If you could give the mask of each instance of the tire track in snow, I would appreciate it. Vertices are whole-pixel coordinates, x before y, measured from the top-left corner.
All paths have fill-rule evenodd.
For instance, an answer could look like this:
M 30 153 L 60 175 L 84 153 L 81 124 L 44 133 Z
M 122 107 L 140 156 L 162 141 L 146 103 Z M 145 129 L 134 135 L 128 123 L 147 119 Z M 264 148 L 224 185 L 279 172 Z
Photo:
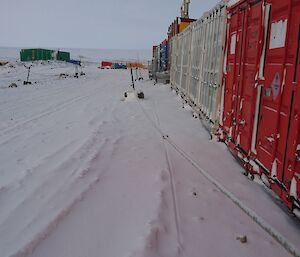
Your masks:
M 180 214 L 178 203 L 176 191 L 175 179 L 174 168 L 172 164 L 171 158 L 164 140 L 162 141 L 165 154 L 165 156 L 167 164 L 167 169 L 169 174 L 170 180 L 170 185 L 173 203 L 174 212 L 176 229 L 177 237 L 177 242 L 179 246 L 179 253 L 182 253 L 185 257 L 185 254 L 183 246 L 183 242 L 181 233 L 181 229 Z M 157 126 L 161 131 L 161 126 L 158 114 L 156 109 L 155 100 L 153 103 L 153 108 L 154 112 L 157 122 Z
M 178 255 L 179 257 L 180 253 L 184 256 L 186 256 L 184 250 L 181 232 L 180 211 L 179 212 L 178 202 L 176 194 L 176 188 L 174 174 L 174 170 L 170 156 L 167 147 L 165 143 L 165 140 L 162 140 L 163 152 L 164 150 L 168 173 L 169 175 L 169 179 L 171 191 L 173 209 L 175 226 L 176 228 L 176 233 L 178 248 Z M 156 130 L 156 131 L 161 132 L 161 126 L 159 117 L 156 108 L 155 103 L 156 102 L 152 103 L 153 107 L 153 111 L 156 121 L 156 122 L 152 120 L 147 112 L 140 102 L 138 100 L 138 106 L 139 104 L 141 110 L 148 120 Z M 158 134 L 163 135 L 163 132 Z
M 74 151 L 65 156 L 67 160 L 43 172 L 43 165 L 47 165 L 47 163 L 44 163 L 31 173 L 26 178 L 22 180 L 17 189 L 11 188 L 7 193 L 12 198 L 6 198 L 6 202 L 7 200 L 16 198 L 19 199 L 18 195 L 22 192 L 21 202 L 13 202 L 14 205 L 9 207 L 6 218 L 2 213 L 1 218 L 2 222 L 0 225 L 0 232 L 2 224 L 10 223 L 9 220 L 13 220 L 12 216 L 14 215 L 18 216 L 19 210 L 27 209 L 31 204 L 33 209 L 35 208 L 33 198 L 36 202 L 36 200 L 47 200 L 52 193 L 56 193 L 58 188 L 62 188 L 68 182 L 73 179 L 74 175 L 82 168 L 82 164 L 75 160 L 81 160 L 83 157 L 79 156 L 84 154 L 85 147 L 87 144 L 82 145 Z M 58 157 L 64 153 L 61 151 L 59 153 L 52 155 L 54 156 L 48 160 L 54 162 L 55 162 Z
M 105 105 L 102 109 L 98 109 L 98 108 L 91 110 L 96 114 L 88 123 L 88 125 L 92 127 L 97 127 L 101 122 L 101 125 L 99 126 L 105 125 L 107 118 L 106 115 L 107 110 L 108 110 L 106 106 Z M 2 184 L 0 182 L 0 195 L 1 197 L 1 192 L 7 191 L 7 189 L 11 186 L 9 182 L 9 184 Z M 41 134 L 40 133 L 40 132 L 33 134 L 25 140 L 30 140 L 30 138 L 34 138 Z M 22 177 L 17 179 L 14 179 L 13 182 L 22 183 Z M 52 153 L 50 156 L 43 158 L 46 160 L 52 157 Z M 102 113 L 101 118 L 99 116 L 99 111 Z M 15 134 L 14 136 L 14 140 L 16 138 Z M 113 110 L 117 107 L 115 107 L 111 110 Z M 43 162 L 43 160 L 40 160 L 40 162 Z M 38 166 L 36 167 L 39 167 L 39 165 L 37 164 Z M 94 93 L 93 96 L 95 96 Z M 97 94 L 96 97 L 98 97 Z M 36 169 L 34 168 L 33 168 L 34 170 Z M 89 112 L 91 111 L 90 109 Z M 105 116 L 106 118 L 103 117 Z M 32 169 L 31 167 L 30 169 Z M 54 154 L 55 156 L 55 153 Z
M 296 257 L 300 257 L 300 250 L 294 245 L 286 238 L 280 233 L 270 225 L 261 217 L 248 207 L 232 193 L 223 186 L 209 174 L 206 170 L 202 169 L 200 165 L 185 151 L 180 147 L 172 140 L 170 139 L 168 135 L 163 132 L 160 127 L 156 125 L 156 123 L 152 120 L 147 112 L 139 102 L 139 104 L 142 110 L 146 117 L 152 125 L 157 131 L 163 139 L 165 141 L 176 151 L 187 161 L 195 168 L 199 171 L 199 173 L 207 179 L 211 183 L 217 188 L 228 198 L 249 217 L 273 238 L 287 251 L 291 254 Z
M 63 103 L 57 104 L 54 108 L 50 108 L 50 110 L 48 110 L 26 120 L 18 123 L 8 128 L 5 128 L 1 133 L 1 137 L 5 136 L 10 133 L 19 128 L 29 123 L 36 121 L 54 114 L 58 112 L 62 111 L 71 106 L 81 101 L 84 101 L 94 96 L 94 92 L 99 91 L 99 89 L 85 96 L 79 96 L 71 99 Z M 1 141 L 0 142 L 0 146 L 9 142 L 17 136 L 16 134 L 13 135 L 5 139 Z M 24 133 L 23 129 L 20 134 Z
M 5 109 L 1 109 L 0 112 L 0 113 L 4 113 L 9 112 L 16 110 L 24 108 L 23 107 L 24 102 L 26 106 L 31 105 L 29 104 L 33 104 L 36 102 L 32 102 L 36 100 L 42 101 L 44 99 L 58 95 L 59 95 L 66 90 L 65 88 L 63 89 L 59 88 L 61 89 L 55 91 L 54 93 L 50 94 L 45 94 L 47 95 L 32 97 L 34 98 L 23 99 L 20 101 L 14 102 L 14 105 L 11 107 Z M 16 105 L 17 103 L 17 107 Z
M 55 106 L 54 108 L 50 108 L 50 110 L 45 111 L 26 120 L 13 125 L 2 130 L 2 134 L 1 136 L 5 135 L 12 131 L 21 127 L 29 123 L 40 119 L 44 117 L 48 116 L 57 112 L 63 110 L 67 107 L 82 100 L 84 100 L 90 97 L 90 95 L 86 95 L 88 96 L 81 96 L 73 98 L 63 103 L 61 103 Z
M 97 146 L 97 144 L 103 145 L 97 138 L 101 136 L 100 131 L 102 127 L 107 122 L 102 122 L 99 126 L 98 132 L 94 132 L 87 140 L 76 145 L 74 141 L 64 146 L 59 150 L 43 159 L 40 164 L 32 168 L 29 173 L 28 171 L 24 177 L 17 181 L 14 180 L 13 184 L 3 186 L 7 189 L 2 192 L 0 200 L 3 198 L 5 193 L 9 196 L 14 196 L 14 193 L 18 194 L 21 189 L 23 192 L 23 201 L 19 203 L 14 201 L 15 207 L 9 211 L 11 212 L 16 211 L 16 209 L 22 205 L 26 207 L 26 199 L 30 200 L 37 195 L 41 196 L 41 194 L 47 186 L 51 186 L 50 180 L 55 180 L 58 176 L 60 179 L 58 183 L 52 183 L 56 185 L 65 181 L 67 181 L 76 175 L 85 162 L 84 158 L 92 155 L 93 154 L 87 155 L 92 148 Z M 0 220 L 4 220 L 6 219 L 2 216 Z M 67 170 L 71 168 L 72 172 Z M 29 192 L 25 190 L 29 188 Z M 60 160 L 61 156 L 63 160 Z M 37 185 L 37 187 L 33 186 Z
M 81 160 L 85 163 L 79 167 L 70 171 L 68 177 L 64 178 L 63 183 L 60 183 L 59 189 L 55 190 L 54 194 L 47 198 L 48 200 L 45 202 L 40 214 L 32 219 L 24 226 L 15 233 L 19 233 L 19 237 L 12 237 L 13 244 L 17 244 L 18 242 L 22 245 L 17 250 L 13 250 L 17 247 L 10 246 L 12 248 L 7 250 L 4 256 L 16 257 L 25 256 L 31 253 L 38 244 L 45 239 L 48 234 L 53 230 L 64 217 L 68 215 L 77 202 L 82 200 L 87 192 L 100 180 L 109 162 L 107 161 L 105 165 L 99 170 L 91 172 L 90 167 L 94 161 L 104 156 L 105 160 L 110 159 L 116 150 L 119 143 L 122 138 L 119 136 L 112 139 L 106 138 L 99 148 L 99 140 L 94 140 L 101 137 L 96 133 L 90 141 L 94 146 L 87 147 L 89 152 L 84 160 Z M 63 209 L 56 213 L 47 224 L 42 224 L 42 228 L 36 228 L 36 234 L 30 240 L 28 239 L 26 243 L 22 242 L 22 236 L 28 234 L 28 231 L 32 231 L 32 226 L 36 225 L 43 217 L 47 216 L 47 211 L 43 209 L 49 209 L 57 201 L 57 199 L 62 198 L 62 196 L 67 197 L 68 194 L 72 196 L 75 194 L 76 198 L 71 201 L 67 199 L 61 201 L 63 205 Z M 47 184 L 48 180 L 42 185 L 38 187 L 28 198 L 28 200 L 34 202 L 34 195 L 41 195 L 39 191 L 44 189 Z M 68 159 L 68 163 L 74 162 L 74 159 L 81 159 L 75 154 L 74 158 Z M 69 165 L 64 165 L 59 168 L 56 173 L 68 166 Z M 86 152 L 84 148 L 78 156 L 86 154 Z M 28 208 L 28 203 L 24 201 L 21 211 L 23 206 Z M 17 220 L 11 217 L 12 221 Z M 66 207 L 65 202 L 69 202 Z M 17 208 L 14 213 L 18 213 Z M 107 147 L 109 145 L 112 147 Z
M 37 97 L 32 97 L 25 99 L 23 99 L 19 101 L 14 101 L 12 106 L 11 109 L 16 103 L 19 104 L 26 103 L 27 101 L 31 101 L 37 99 L 38 99 L 42 96 L 35 96 Z M 56 93 L 60 92 L 58 91 L 62 92 L 67 88 L 72 88 L 73 86 L 73 84 L 64 84 L 63 87 L 65 89 L 61 90 L 61 86 L 60 88 L 57 88 Z M 0 107 L 3 106 L 7 106 L 7 103 L 10 101 L 3 101 L 0 103 Z M 46 88 L 50 90 L 45 90 L 43 87 L 43 92 L 47 92 L 50 91 L 50 93 L 53 89 L 50 87 L 51 88 Z M 0 113 L 1 112 L 3 112 L 9 110 L 9 109 L 3 111 L 1 107 Z M 57 69 L 65 69 L 68 67 L 64 68 L 60 68 L 60 67 Z M 43 96 L 45 97 L 50 96 L 48 95 Z M 63 70 L 59 72 L 63 72 L 65 70 Z M 11 76 L 6 77 L 9 78 L 11 78 Z M 35 94 L 38 91 L 34 91 Z M 49 80 L 52 81 L 53 81 L 53 79 Z M 53 95 L 51 94 L 50 94 L 51 97 Z M 43 75 L 42 73 L 39 75 Z M 59 75 L 55 75 L 53 76 L 57 76 Z M 60 81 L 59 78 L 58 81 Z M 45 82 L 44 80 L 43 82 Z M 48 82 L 47 80 L 46 82 Z M 32 86 L 34 86 L 33 84 Z M 6 87 L 5 89 L 7 89 Z M 30 96 L 32 96 L 31 94 Z
M 33 240 L 22 248 L 23 249 L 19 250 L 14 254 L 9 256 L 10 257 L 26 257 L 32 254 L 39 244 L 43 242 L 62 221 L 71 213 L 75 206 L 85 199 L 86 195 L 92 190 L 95 185 L 101 181 L 101 177 L 105 174 L 107 167 L 103 168 L 102 167 L 102 172 L 100 172 L 93 181 L 89 184 L 88 185 L 85 190 L 80 193 L 66 208 L 59 212 L 51 222 L 47 224 L 47 226 L 35 236 Z M 113 156 L 117 149 L 117 146 L 122 139 L 121 137 L 116 139 L 114 143 L 112 145 L 112 149 L 108 155 Z M 94 158 L 97 159 L 97 156 Z M 99 153 L 100 157 L 101 153 Z M 107 155 L 107 150 L 106 153 Z
M 29 169 L 27 169 L 23 176 L 16 178 L 18 177 L 12 177 L 11 182 L 7 183 L 0 184 L 0 188 L 3 190 L 0 190 L 0 203 L 4 204 L 2 199 L 6 196 L 6 194 L 10 195 L 16 190 L 23 186 L 26 180 L 29 179 L 34 176 L 34 174 L 40 171 L 46 163 L 55 163 L 56 159 L 71 148 L 71 149 L 75 147 L 75 142 L 74 140 L 69 143 L 61 147 L 54 152 L 44 157 L 35 165 Z M 4 218 L 0 216 L 0 221 Z
M 33 121 L 39 120 L 39 119 L 50 115 L 64 109 L 70 105 L 71 105 L 79 101 L 87 99 L 94 96 L 98 92 L 104 91 L 103 87 L 99 88 L 100 87 L 96 87 L 93 91 L 90 91 L 87 95 L 74 97 L 65 101 L 65 99 L 61 99 L 62 103 L 58 103 L 55 107 L 52 106 L 47 110 L 40 113 L 24 121 L 21 121 L 16 124 L 0 129 L 2 130 L 0 136 L 0 137 L 4 135 L 9 133 L 12 129 L 13 130 Z M 0 145 L 2 145 L 4 141 L 0 141 Z M 82 94 L 79 90 L 78 94 Z M 65 90 L 65 89 L 61 91 L 62 92 L 66 91 Z M 81 84 L 80 87 L 82 86 Z M 80 89 L 82 88 L 77 88 Z

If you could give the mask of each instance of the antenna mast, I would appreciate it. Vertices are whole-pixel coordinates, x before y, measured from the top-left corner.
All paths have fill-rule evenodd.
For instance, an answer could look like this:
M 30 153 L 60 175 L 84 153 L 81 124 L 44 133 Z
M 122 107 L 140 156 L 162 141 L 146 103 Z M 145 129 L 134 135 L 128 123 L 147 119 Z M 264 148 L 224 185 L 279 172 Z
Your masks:
M 182 0 L 181 11 L 181 17 L 184 18 L 189 18 L 189 10 L 190 0 Z

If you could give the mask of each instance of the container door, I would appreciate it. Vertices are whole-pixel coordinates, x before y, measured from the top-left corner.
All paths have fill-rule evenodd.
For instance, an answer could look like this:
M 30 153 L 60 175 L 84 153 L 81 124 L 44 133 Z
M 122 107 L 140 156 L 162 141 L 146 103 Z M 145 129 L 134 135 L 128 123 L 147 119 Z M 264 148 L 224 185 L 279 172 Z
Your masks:
M 300 29 L 300 1 L 293 1 L 292 10 L 290 21 L 288 51 L 287 57 L 286 74 L 286 87 L 284 95 L 283 102 L 281 109 L 281 113 L 287 113 L 287 118 L 281 114 L 280 121 L 280 132 L 282 140 L 278 144 L 277 156 L 278 162 L 278 171 L 277 178 L 289 189 L 296 172 L 299 180 L 300 178 L 300 138 L 299 129 L 300 101 L 299 86 L 300 74 L 299 61 Z
M 234 119 L 236 124 L 235 128 L 234 137 L 235 141 L 243 151 L 245 154 L 250 153 L 255 107 L 257 97 L 256 78 L 258 70 L 258 63 L 260 55 L 262 31 L 262 1 L 257 1 L 252 4 L 251 2 L 245 12 L 246 16 L 242 26 L 245 33 L 242 35 L 239 65 L 236 78 L 237 83 L 236 94 L 237 96 L 235 104 L 236 104 L 234 115 Z
M 200 74 L 199 93 L 198 102 L 201 110 L 204 114 L 205 112 L 206 90 L 205 75 L 205 71 L 206 71 L 205 67 L 207 64 L 207 56 L 208 54 L 207 47 L 209 40 L 209 28 L 208 19 L 207 16 L 203 22 L 200 43 L 201 47 L 200 64 L 201 65 L 200 70 Z
M 264 70 L 264 76 L 265 80 L 262 92 L 259 121 L 257 140 L 257 153 L 258 159 L 263 166 L 270 172 L 272 177 L 282 181 L 284 174 L 283 166 L 287 159 L 285 155 L 291 131 L 291 116 L 294 114 L 293 107 L 297 101 L 295 93 L 295 87 L 293 81 L 292 82 L 295 69 L 295 58 L 297 50 L 297 44 L 292 42 L 298 42 L 296 38 L 292 39 L 292 34 L 288 31 L 293 27 L 289 25 L 295 22 L 299 27 L 299 14 L 294 16 L 292 23 L 291 14 L 291 1 L 273 0 L 271 8 L 265 65 Z M 291 43 L 289 45 L 289 36 Z M 295 34 L 298 36 L 298 32 Z
M 195 103 L 196 103 L 197 99 L 199 84 L 200 64 L 201 56 L 200 41 L 200 37 L 201 23 L 198 22 L 194 27 L 193 29 L 193 33 L 191 49 L 191 76 L 189 88 L 189 96 L 191 100 Z
M 181 87 L 181 81 L 182 71 L 183 53 L 183 36 L 181 33 L 177 38 L 178 47 L 177 64 L 176 80 L 176 86 L 180 91 Z
M 181 88 L 184 94 L 188 94 L 187 93 L 189 78 L 190 59 L 191 41 L 192 33 L 191 29 L 186 29 L 184 32 L 182 40 L 183 42 L 183 48 L 182 65 L 181 84 Z
M 235 142 L 237 138 L 236 131 L 236 119 L 238 106 L 240 101 L 239 97 L 240 93 L 240 83 L 241 67 L 243 52 L 243 43 L 245 35 L 245 31 L 244 26 L 246 18 L 246 10 L 245 6 L 239 6 L 239 7 L 231 11 L 231 16 L 228 20 L 228 39 L 227 37 L 228 45 L 227 64 L 225 78 L 225 96 L 224 107 L 223 122 L 224 128 L 230 138 Z

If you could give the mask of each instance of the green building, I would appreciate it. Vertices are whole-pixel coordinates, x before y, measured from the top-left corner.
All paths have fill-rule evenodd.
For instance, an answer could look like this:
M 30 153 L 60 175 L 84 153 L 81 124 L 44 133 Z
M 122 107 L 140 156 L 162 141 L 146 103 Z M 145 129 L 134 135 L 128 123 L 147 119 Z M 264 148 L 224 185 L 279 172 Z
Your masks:
M 70 53 L 68 52 L 58 51 L 56 57 L 57 60 L 65 61 L 69 62 L 67 61 L 70 61 Z
M 46 60 L 54 60 L 55 58 L 55 51 L 46 49 L 42 49 L 38 48 L 39 49 L 22 49 L 20 53 L 20 60 L 24 62 L 25 61 L 29 61 Z
M 54 60 L 69 61 L 70 59 L 70 54 L 69 52 L 57 51 L 46 49 L 37 48 L 35 49 L 22 49 L 20 52 L 20 60 L 23 62 L 29 61 L 46 60 Z

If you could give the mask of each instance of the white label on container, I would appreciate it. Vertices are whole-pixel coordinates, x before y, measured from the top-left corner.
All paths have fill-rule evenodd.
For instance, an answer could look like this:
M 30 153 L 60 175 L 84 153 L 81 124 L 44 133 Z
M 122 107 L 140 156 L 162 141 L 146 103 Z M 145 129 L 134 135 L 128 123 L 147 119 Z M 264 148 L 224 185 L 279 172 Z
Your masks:
M 235 54 L 236 46 L 236 40 L 237 34 L 235 33 L 234 32 L 231 36 L 230 50 L 230 54 Z
M 285 46 L 286 37 L 287 29 L 287 19 L 285 20 L 281 20 L 277 22 L 272 23 L 271 25 L 271 29 L 270 42 L 269 49 L 273 49 L 280 48 Z

